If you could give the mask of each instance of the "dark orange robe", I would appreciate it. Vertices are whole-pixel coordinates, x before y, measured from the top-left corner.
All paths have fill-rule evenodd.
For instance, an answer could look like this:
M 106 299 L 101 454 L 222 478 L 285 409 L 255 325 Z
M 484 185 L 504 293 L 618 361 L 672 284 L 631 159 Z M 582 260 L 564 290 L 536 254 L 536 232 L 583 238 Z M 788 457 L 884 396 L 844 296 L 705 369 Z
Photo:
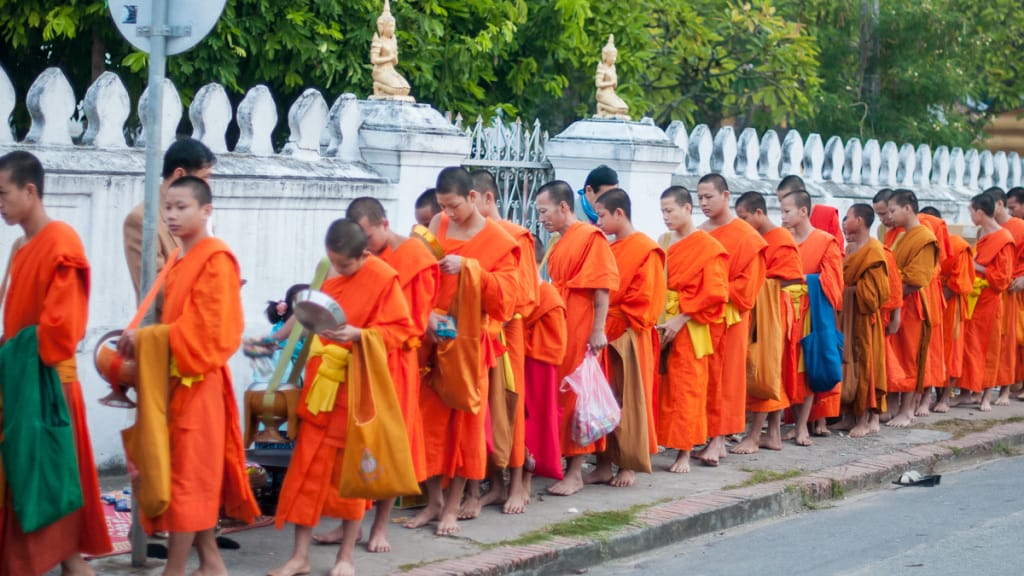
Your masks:
M 745 428 L 746 386 L 746 361 L 750 338 L 750 312 L 765 280 L 765 258 L 764 253 L 767 243 L 754 228 L 739 218 L 734 218 L 730 222 L 711 231 L 711 235 L 724 246 L 729 255 L 729 301 L 727 305 L 736 311 L 740 321 L 730 324 L 728 309 L 722 323 L 713 325 L 712 331 L 721 333 L 720 345 L 714 335 L 716 353 L 711 360 L 708 388 L 708 432 L 711 437 L 743 432 Z
M 916 286 L 921 288 L 904 296 L 900 327 L 892 342 L 895 355 L 904 375 L 903 380 L 889 388 L 889 392 L 913 392 L 923 390 L 929 365 L 932 322 L 930 287 L 937 274 L 939 259 L 939 245 L 933 232 L 926 225 L 920 225 L 899 234 L 892 249 L 904 286 Z
M 716 347 L 711 354 L 698 357 L 700 333 L 705 334 L 705 346 L 712 340 L 711 327 L 720 323 L 729 295 L 729 256 L 722 244 L 702 230 L 697 230 L 669 246 L 667 253 L 667 288 L 678 293 L 679 312 L 690 317 L 689 326 L 684 326 L 671 343 L 666 368 L 667 372 L 659 388 L 657 434 L 659 443 L 667 448 L 690 451 L 695 445 L 703 444 L 708 438 L 708 399 L 709 367 L 714 357 L 723 352 Z M 669 310 L 673 317 L 677 311 Z
M 941 268 L 941 278 L 943 285 L 952 293 L 952 297 L 945 302 L 943 321 L 943 334 L 946 369 L 948 378 L 960 378 L 963 371 L 964 346 L 967 317 L 967 299 L 973 288 L 975 275 L 973 249 L 961 236 L 951 236 L 951 250 Z
M 533 311 L 539 301 L 539 273 L 536 260 L 535 244 L 531 232 L 525 228 L 512 222 L 501 220 L 499 223 L 506 232 L 516 240 L 520 250 L 520 257 L 517 267 L 518 272 L 517 281 L 519 289 L 512 319 L 507 322 L 503 328 L 506 348 L 512 368 L 515 388 L 518 395 L 513 426 L 512 448 L 509 461 L 509 468 L 519 468 L 523 466 L 526 457 L 525 408 L 525 320 Z
M 380 253 L 380 258 L 395 269 L 398 275 L 402 293 L 410 310 L 412 327 L 410 335 L 399 352 L 388 356 L 394 364 L 391 369 L 397 397 L 403 414 L 410 443 L 413 464 L 417 479 L 420 483 L 427 478 L 426 457 L 423 436 L 424 426 L 419 406 L 421 381 L 419 353 L 436 299 L 440 276 L 438 261 L 422 241 L 412 238 L 405 241 L 394 250 L 387 247 Z
M 889 246 L 885 246 L 885 253 L 890 292 L 889 300 L 882 307 L 882 319 L 887 327 L 894 314 L 898 311 L 902 314 L 903 303 L 902 280 L 895 257 Z M 886 346 L 886 389 L 887 393 L 894 385 L 898 386 L 904 378 L 904 373 L 901 365 L 895 354 L 894 341 L 897 335 L 889 335 L 886 330 L 885 342 Z M 886 409 L 880 406 L 881 411 Z
M 609 342 L 616 340 L 630 328 L 636 336 L 637 352 L 640 362 L 647 420 L 648 439 L 650 454 L 658 452 L 654 406 L 654 389 L 660 345 L 655 326 L 664 308 L 666 295 L 665 274 L 665 253 L 655 242 L 643 233 L 634 233 L 612 243 L 611 247 L 619 273 L 620 281 L 618 289 L 611 292 L 608 316 L 605 327 L 605 332 Z M 622 387 L 620 382 L 611 385 Z
M 237 261 L 223 241 L 210 237 L 197 243 L 174 264 L 167 277 L 162 322 L 168 325 L 172 363 L 171 400 L 168 408 L 171 458 L 171 497 L 169 506 L 163 514 L 153 519 L 142 518 L 146 531 L 195 532 L 216 527 L 222 506 L 228 516 L 251 522 L 259 512 L 250 488 L 235 396 L 227 363 L 240 346 L 244 323 L 240 293 L 241 283 Z M 188 385 L 183 381 L 188 378 L 201 378 Z
M 975 248 L 977 263 L 987 268 L 984 274 L 976 273 L 975 292 L 979 294 L 965 332 L 963 374 L 958 382 L 960 388 L 978 393 L 998 385 L 997 380 L 1000 357 L 1002 352 L 1000 327 L 1003 321 L 1003 305 L 1002 294 L 1008 287 L 1012 279 L 1015 251 L 1012 235 L 1004 228 L 979 238 Z
M 568 332 L 565 305 L 556 289 L 551 283 L 541 282 L 538 287 L 538 303 L 531 315 L 527 317 L 525 336 L 525 350 L 526 356 L 539 362 L 559 367 L 564 361 Z
M 844 353 L 844 359 L 849 358 L 851 362 L 844 362 L 844 377 L 855 382 L 856 392 L 849 406 L 852 413 L 859 418 L 869 409 L 881 410 L 879 400 L 886 392 L 886 352 L 882 308 L 890 298 L 890 286 L 885 248 L 877 239 L 870 238 L 866 244 L 846 257 L 844 264 L 844 282 L 847 287 L 843 311 L 843 322 L 845 342 L 849 354 Z
M 325 357 L 313 355 L 307 363 L 298 414 L 301 423 L 290 465 L 281 489 L 275 521 L 278 530 L 288 523 L 304 526 L 316 526 L 322 516 L 351 520 L 361 520 L 367 507 L 366 500 L 340 497 L 338 493 L 348 428 L 348 377 L 354 373 L 347 369 L 346 381 L 339 384 L 332 409 L 313 414 L 306 402 Z M 359 328 L 376 330 L 381 336 L 390 356 L 394 356 L 408 340 L 414 329 L 397 272 L 377 256 L 369 256 L 362 267 L 352 276 L 336 276 L 325 281 L 320 289 L 343 306 L 349 325 Z M 339 347 L 352 350 L 352 343 L 342 344 L 321 338 L 324 349 Z
M 78 462 L 78 473 L 83 495 L 83 507 L 51 524 L 29 534 L 23 533 L 11 503 L 8 489 L 5 503 L 0 501 L 0 574 L 42 574 L 75 552 L 94 555 L 108 553 L 112 548 L 100 499 L 100 489 L 88 429 L 82 391 L 73 367 L 76 349 L 86 332 L 90 279 L 90 270 L 83 246 L 76 232 L 64 222 L 51 221 L 13 255 L 10 265 L 11 274 L 9 288 L 4 305 L 3 334 L 10 338 L 26 327 L 37 325 L 40 359 L 48 366 L 72 365 L 59 370 L 72 427 Z M 5 469 L 5 475 L 17 474 L 17 470 Z
M 799 244 L 804 274 L 818 274 L 823 292 L 837 313 L 841 312 L 843 303 L 843 256 L 836 238 L 820 230 L 812 230 L 811 234 Z M 815 400 L 809 417 L 811 421 L 838 416 L 841 402 L 841 390 L 838 385 L 829 392 L 815 394 Z M 802 403 L 810 391 L 804 379 L 803 385 L 798 387 L 797 397 L 791 399 L 794 404 Z M 809 322 L 810 306 L 809 297 L 805 296 L 802 301 L 800 319 L 805 323 Z M 805 378 L 801 372 L 801 379 Z
M 517 279 L 520 254 L 518 243 L 496 222 L 487 219 L 482 230 L 469 240 L 459 240 L 448 237 L 449 218 L 443 212 L 438 223 L 437 238 L 447 255 L 456 255 L 477 261 L 481 272 L 481 303 L 484 319 L 481 340 L 480 365 L 478 369 L 480 398 L 487 399 L 489 390 L 489 372 L 502 348 L 498 342 L 501 324 L 512 319 L 519 289 Z M 424 387 L 421 396 L 421 412 L 425 423 L 431 423 L 424 429 L 428 477 L 442 475 L 448 479 L 457 476 L 472 480 L 483 480 L 487 473 L 486 409 L 481 408 L 477 414 L 449 407 L 432 387 Z M 442 274 L 438 297 L 434 309 L 447 314 L 459 287 L 459 275 Z M 434 373 L 431 377 L 444 378 L 443 374 Z
M 1002 339 L 1001 347 L 1004 352 L 1000 355 L 999 368 L 997 373 L 996 380 L 998 386 L 1011 385 L 1018 381 L 1017 375 L 1018 347 L 1018 336 L 1017 331 L 1020 299 L 1019 294 L 1006 291 L 1002 295 L 1004 302 L 1004 316 L 1001 328 Z M 1006 223 L 1002 224 L 1003 228 L 1010 232 L 1015 244 L 1015 255 L 1012 278 L 1024 276 L 1024 220 L 1011 217 Z
M 558 371 L 558 383 L 577 369 L 583 360 L 594 324 L 594 294 L 596 290 L 614 291 L 619 288 L 620 280 L 614 256 L 605 235 L 596 227 L 580 222 L 575 222 L 567 228 L 562 236 L 550 250 L 547 268 L 552 284 L 556 287 L 566 306 L 567 322 L 571 328 L 566 345 L 565 357 Z M 576 395 L 571 389 L 559 393 L 561 424 L 561 438 L 562 454 L 567 457 L 592 453 L 600 447 L 597 443 L 584 447 L 575 444 L 571 438 L 571 426 L 576 404 Z
M 789 293 L 783 291 L 780 297 L 780 307 L 784 337 L 781 372 L 782 376 L 781 388 L 782 392 L 780 400 L 762 399 L 747 395 L 747 408 L 752 412 L 772 412 L 786 408 L 791 404 L 785 390 L 791 389 L 797 377 L 797 362 L 800 344 L 799 336 L 794 338 L 792 333 L 795 323 L 795 314 L 793 300 Z M 791 233 L 786 228 L 778 227 L 766 232 L 763 237 L 768 244 L 765 253 L 767 279 L 781 281 L 804 280 L 800 251 Z M 802 330 L 802 325 L 797 328 Z

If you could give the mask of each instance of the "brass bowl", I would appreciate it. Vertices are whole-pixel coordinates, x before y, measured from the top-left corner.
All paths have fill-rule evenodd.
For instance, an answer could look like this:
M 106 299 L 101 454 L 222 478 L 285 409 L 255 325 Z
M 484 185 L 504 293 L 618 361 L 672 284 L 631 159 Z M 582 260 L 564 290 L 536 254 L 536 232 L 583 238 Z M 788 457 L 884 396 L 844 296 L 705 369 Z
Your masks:
M 328 330 L 334 330 L 346 323 L 346 316 L 344 310 L 333 298 L 322 292 L 315 290 L 307 289 L 296 295 L 293 302 L 293 309 L 296 320 L 305 328 L 315 334 Z
M 427 227 L 418 224 L 413 227 L 411 235 L 422 241 L 428 248 L 438 261 L 445 256 L 444 250 L 437 238 Z

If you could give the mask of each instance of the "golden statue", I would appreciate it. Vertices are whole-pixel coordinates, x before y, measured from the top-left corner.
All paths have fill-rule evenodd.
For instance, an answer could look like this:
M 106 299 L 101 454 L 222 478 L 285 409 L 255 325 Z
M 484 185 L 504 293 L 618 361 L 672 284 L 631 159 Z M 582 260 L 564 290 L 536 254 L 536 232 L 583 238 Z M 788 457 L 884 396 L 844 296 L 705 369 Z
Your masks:
M 597 66 L 595 78 L 596 88 L 597 111 L 595 118 L 615 118 L 625 120 L 630 120 L 628 113 L 628 106 L 615 92 L 618 83 L 615 65 L 618 50 L 615 48 L 613 35 L 609 35 L 608 41 L 602 50 L 602 59 Z
M 373 82 L 373 94 L 369 99 L 393 100 L 415 102 L 414 98 L 409 95 L 410 86 L 406 79 L 395 69 L 398 59 L 398 47 L 395 35 L 396 22 L 391 13 L 389 0 L 385 0 L 383 11 L 377 21 L 377 31 L 374 35 L 371 45 L 370 60 L 373 66 L 372 74 Z

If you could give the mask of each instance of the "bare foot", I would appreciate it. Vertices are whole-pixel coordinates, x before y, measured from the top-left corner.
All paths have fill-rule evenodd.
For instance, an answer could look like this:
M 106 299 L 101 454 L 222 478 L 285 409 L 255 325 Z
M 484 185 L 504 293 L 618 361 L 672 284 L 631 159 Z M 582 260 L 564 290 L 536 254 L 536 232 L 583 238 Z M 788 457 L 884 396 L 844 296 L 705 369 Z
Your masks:
M 760 445 L 760 438 L 756 438 L 752 435 L 748 435 L 738 444 L 732 447 L 729 451 L 734 454 L 739 454 L 743 455 L 748 454 L 753 454 L 759 451 Z
M 758 444 L 760 448 L 763 448 L 769 450 L 780 451 L 783 447 L 782 439 L 778 432 L 774 432 L 770 431 L 766 434 L 762 434 Z
M 690 473 L 690 451 L 679 450 L 677 457 L 673 465 L 668 468 L 668 471 L 674 473 Z
M 327 532 L 319 534 L 314 534 L 312 538 L 313 543 L 319 545 L 340 545 L 343 537 L 343 529 L 340 523 L 337 527 Z
M 797 431 L 795 427 L 789 429 L 786 433 L 782 435 L 781 440 L 785 442 L 786 441 L 795 440 L 797 436 Z
M 880 416 L 877 412 L 872 412 L 869 418 L 869 434 L 874 434 L 880 432 L 881 428 L 880 420 Z
M 574 494 L 583 488 L 584 484 L 581 475 L 566 473 L 565 477 L 561 480 L 550 486 L 547 490 L 550 494 L 561 496 L 568 496 Z
M 523 514 L 529 501 L 529 493 L 524 489 L 510 491 L 508 498 L 505 500 L 502 512 L 505 514 Z
M 355 567 L 350 561 L 338 561 L 328 574 L 331 576 L 355 576 Z
M 460 531 L 460 527 L 458 524 L 457 518 L 455 514 L 443 514 L 440 518 L 435 534 L 438 536 L 451 536 L 456 534 Z
M 996 406 L 1009 406 L 1010 402 L 1010 390 L 1009 386 L 1003 386 L 1000 390 L 998 397 L 993 404 Z
M 979 398 L 975 393 L 966 391 L 961 391 L 961 393 L 955 398 L 949 401 L 950 406 L 956 407 L 957 406 L 971 406 L 979 404 Z
M 616 487 L 631 487 L 635 482 L 635 472 L 631 470 L 620 468 L 618 472 L 610 482 L 610 485 Z
M 810 437 L 809 433 L 805 427 L 801 427 L 797 431 L 794 437 L 794 443 L 799 446 L 806 447 L 812 446 L 813 442 Z
M 1024 401 L 1024 390 L 1022 390 L 1016 397 L 1017 401 L 1018 400 Z
M 610 461 L 605 462 L 599 462 L 598 466 L 591 472 L 583 477 L 583 483 L 588 485 L 591 484 L 606 484 L 612 481 L 613 476 L 612 466 Z
M 931 411 L 929 409 L 927 401 L 920 403 L 915 411 L 914 415 L 917 417 L 927 417 L 931 415 Z
M 415 529 L 424 526 L 429 523 L 438 519 L 440 515 L 442 507 L 440 504 L 428 504 L 428 506 L 422 510 L 412 519 L 408 522 L 404 524 L 404 527 L 410 529 Z
M 391 547 L 387 537 L 387 529 L 386 525 L 378 529 L 376 523 L 370 533 L 370 537 L 367 546 L 367 550 L 372 553 L 386 553 L 391 551 Z
M 311 570 L 308 559 L 304 559 L 290 558 L 284 565 L 279 568 L 268 573 L 267 576 L 297 576 L 309 574 Z
M 838 422 L 830 427 L 831 430 L 835 432 L 846 431 L 850 431 L 856 426 L 857 422 L 856 418 L 850 413 L 848 412 L 843 414 L 842 419 Z
M 504 484 L 502 483 L 496 485 L 496 481 L 492 480 L 491 487 L 480 499 L 481 507 L 485 507 L 503 503 L 507 500 L 506 490 Z
M 849 438 L 861 438 L 873 433 L 867 419 L 866 419 L 855 424 L 854 427 L 849 430 Z
M 936 403 L 932 409 L 932 412 L 941 414 L 948 413 L 950 408 L 949 402 L 947 396 L 943 395 Z
M 722 449 L 723 439 L 721 436 L 717 436 L 708 442 L 706 446 L 695 454 L 695 457 L 707 466 L 714 467 L 718 466 Z
M 95 572 L 85 559 L 80 554 L 76 553 L 70 556 L 61 562 L 61 576 L 95 576 Z
M 901 411 L 900 413 L 896 415 L 893 419 L 886 423 L 886 426 L 897 428 L 904 428 L 913 425 L 916 421 L 915 417 L 911 414 L 908 414 Z
M 478 496 L 468 495 L 462 503 L 457 515 L 459 520 L 470 520 L 479 517 L 482 507 L 481 499 Z
M 812 434 L 817 437 L 827 437 L 831 436 L 831 432 L 828 428 L 824 419 L 814 422 Z
M 879 421 L 881 424 L 886 424 L 893 419 L 895 415 L 890 411 L 880 414 Z
M 992 405 L 990 399 L 990 395 L 987 393 L 983 393 L 981 403 L 979 407 L 979 411 L 984 412 L 992 412 Z

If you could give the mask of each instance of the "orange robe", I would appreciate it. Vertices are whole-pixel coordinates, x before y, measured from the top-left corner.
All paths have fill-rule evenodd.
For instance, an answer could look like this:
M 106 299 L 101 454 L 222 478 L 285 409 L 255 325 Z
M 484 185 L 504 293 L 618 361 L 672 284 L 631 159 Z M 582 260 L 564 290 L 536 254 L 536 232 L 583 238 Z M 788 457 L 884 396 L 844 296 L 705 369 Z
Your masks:
M 482 230 L 469 240 L 458 240 L 448 236 L 449 218 L 442 213 L 436 235 L 446 254 L 477 261 L 480 267 L 483 328 L 481 335 L 481 364 L 478 368 L 480 397 L 486 407 L 489 389 L 489 372 L 501 350 L 498 337 L 502 323 L 512 319 L 518 293 L 517 266 L 520 256 L 518 243 L 496 222 L 487 219 Z M 424 423 L 429 422 L 424 431 L 427 460 L 427 477 L 442 475 L 448 478 L 457 476 L 472 480 L 482 480 L 486 476 L 487 468 L 486 422 L 487 410 L 483 407 L 475 414 L 449 407 L 432 387 L 424 387 L 421 396 L 421 411 Z M 435 309 L 447 314 L 459 287 L 459 275 L 442 274 Z M 443 378 L 444 374 L 432 374 L 433 378 Z
M 558 383 L 577 369 L 583 360 L 594 324 L 594 294 L 596 290 L 614 291 L 619 288 L 620 280 L 615 259 L 606 237 L 597 227 L 580 222 L 575 222 L 567 228 L 562 236 L 550 250 L 547 268 L 552 284 L 556 287 L 566 306 L 567 324 L 572 328 L 567 341 L 565 357 L 558 371 Z M 576 395 L 572 390 L 560 391 L 559 398 L 560 405 L 562 454 L 567 457 L 592 453 L 599 448 L 600 442 L 584 447 L 575 444 L 571 438 L 571 426 L 576 404 Z
M 568 333 L 565 305 L 556 289 L 551 283 L 541 282 L 538 287 L 538 304 L 527 318 L 525 334 L 525 353 L 527 357 L 542 363 L 560 367 L 564 360 Z
M 10 284 L 4 307 L 3 334 L 10 338 L 26 327 L 37 325 L 40 358 L 45 365 L 53 366 L 74 361 L 76 348 L 86 333 L 90 278 L 90 269 L 81 241 L 73 229 L 63 222 L 51 221 L 12 256 Z M 8 489 L 5 503 L 0 501 L 0 574 L 42 574 L 76 551 L 94 555 L 110 552 L 112 548 L 100 499 L 100 489 L 87 425 L 85 407 L 80 384 L 73 370 L 63 370 L 59 372 L 70 417 L 78 463 L 78 472 L 83 498 L 83 507 L 47 526 L 28 534 L 23 533 L 11 503 Z M 6 475 L 15 474 L 17 470 L 5 470 Z
M 525 320 L 525 390 L 527 429 L 527 442 L 535 463 L 535 472 L 539 475 L 549 476 L 558 479 L 563 477 L 560 443 L 560 421 L 558 411 L 558 391 L 557 370 L 564 360 L 568 332 L 565 306 L 555 287 L 544 281 L 538 285 L 538 304 Z
M 829 234 L 835 237 L 837 243 L 840 248 L 841 254 L 845 254 L 844 247 L 845 238 L 843 233 L 838 211 L 836 207 L 820 204 L 815 204 L 812 208 L 809 218 L 812 226 Z
M 423 436 L 424 425 L 419 406 L 421 381 L 419 351 L 428 326 L 430 313 L 433 309 L 440 280 L 440 271 L 436 258 L 419 239 L 408 239 L 394 250 L 386 246 L 379 257 L 397 271 L 402 293 L 409 308 L 412 327 L 410 335 L 398 353 L 388 356 L 394 362 L 391 371 L 398 401 L 403 414 L 410 445 L 414 470 L 418 481 L 423 482 L 427 477 L 426 457 Z
M 856 386 L 856 393 L 850 407 L 852 414 L 859 417 L 869 409 L 881 410 L 879 399 L 886 393 L 886 354 L 882 313 L 883 306 L 890 300 L 890 286 L 885 248 L 877 239 L 870 238 L 864 246 L 847 256 L 844 263 L 844 282 L 847 287 L 843 310 L 845 345 L 850 353 L 843 356 L 852 360 L 844 366 L 844 378 L 852 379 Z
M 703 444 L 708 438 L 708 398 L 709 368 L 715 356 L 721 354 L 721 349 L 715 348 L 712 354 L 698 357 L 695 347 L 695 335 L 706 331 L 706 339 L 711 340 L 711 327 L 719 324 L 729 295 L 729 256 L 724 247 L 709 234 L 699 229 L 669 246 L 667 257 L 668 289 L 678 292 L 679 311 L 667 311 L 673 316 L 679 313 L 689 316 L 694 329 L 684 325 L 670 345 L 666 373 L 659 388 L 657 431 L 658 442 L 669 449 L 690 450 L 696 445 Z
M 889 300 L 882 307 L 882 319 L 887 327 L 896 311 L 902 312 L 903 302 L 902 281 L 895 257 L 889 246 L 885 246 L 885 253 L 890 292 Z M 904 378 L 904 373 L 898 359 L 895 354 L 894 341 L 897 335 L 890 335 L 886 332 L 885 340 L 886 352 L 886 393 L 894 386 L 898 386 Z M 880 409 L 884 411 L 885 407 L 880 404 Z
M 348 427 L 348 385 L 347 379 L 339 384 L 332 409 L 313 414 L 306 403 L 325 357 L 312 355 L 307 363 L 298 414 L 301 423 L 290 465 L 281 489 L 275 521 L 278 530 L 288 523 L 304 526 L 316 526 L 322 516 L 351 520 L 361 520 L 367 507 L 366 500 L 339 497 L 338 493 Z M 390 357 L 400 350 L 414 329 L 397 272 L 377 256 L 369 256 L 362 267 L 352 276 L 336 276 L 325 281 L 321 290 L 343 305 L 349 326 L 379 331 Z M 351 350 L 352 343 L 343 344 L 321 339 L 324 348 L 340 347 Z
M 1002 350 L 1000 329 L 1003 319 L 1003 307 L 1002 294 L 1011 283 L 1015 253 L 1012 235 L 1005 228 L 979 238 L 976 247 L 976 263 L 986 267 L 985 274 L 977 273 L 975 283 L 975 291 L 980 292 L 965 331 L 963 374 L 958 382 L 960 388 L 974 392 L 980 392 L 998 385 L 997 381 L 999 362 Z
M 665 253 L 656 243 L 643 233 L 635 233 L 611 243 L 611 247 L 620 277 L 619 287 L 610 293 L 609 311 L 604 331 L 609 342 L 616 340 L 630 328 L 636 336 L 637 352 L 640 362 L 647 420 L 649 452 L 654 455 L 658 450 L 654 406 L 654 390 L 660 344 L 655 325 L 664 308 L 666 295 L 665 274 Z M 619 386 L 621 391 L 621 383 L 612 382 L 613 386 Z
M 251 522 L 259 512 L 249 484 L 234 391 L 227 363 L 240 346 L 244 323 L 240 293 L 241 283 L 237 261 L 223 241 L 210 236 L 196 244 L 173 265 L 167 277 L 162 322 L 169 325 L 170 354 L 172 358 L 171 399 L 168 407 L 171 463 L 171 500 L 166 512 L 154 519 L 142 518 L 146 531 L 195 532 L 215 527 L 222 506 L 228 516 Z M 182 379 L 190 377 L 201 378 L 187 386 Z M 181 377 L 174 376 L 174 368 Z
M 772 412 L 786 408 L 791 404 L 785 390 L 791 389 L 796 378 L 797 365 L 800 343 L 799 336 L 794 338 L 792 333 L 795 322 L 793 299 L 788 292 L 782 292 L 780 299 L 780 307 L 784 337 L 782 364 L 781 398 L 778 400 L 762 399 L 747 395 L 747 408 L 752 412 Z M 768 245 L 765 251 L 766 269 L 767 280 L 783 281 L 804 280 L 800 251 L 791 233 L 785 228 L 777 227 L 764 234 L 764 238 Z
M 841 312 L 843 303 L 843 257 L 839 244 L 834 237 L 820 230 L 812 230 L 811 234 L 799 245 L 804 274 L 819 274 L 820 281 L 824 294 L 837 313 Z M 829 392 L 815 394 L 815 398 L 809 418 L 811 421 L 838 416 L 841 402 L 841 390 L 838 385 Z M 800 318 L 805 322 L 809 322 L 809 297 L 805 296 L 802 301 Z M 800 397 L 792 399 L 794 404 L 803 402 L 810 390 L 805 381 L 798 389 L 804 394 Z
M 892 248 L 904 286 L 917 286 L 921 289 L 905 295 L 899 330 L 893 341 L 893 349 L 904 375 L 903 380 L 889 388 L 889 392 L 913 392 L 923 390 L 927 377 L 930 355 L 931 330 L 933 326 L 931 309 L 934 305 L 930 296 L 930 287 L 936 277 L 940 255 L 938 242 L 933 232 L 926 225 L 920 225 L 910 230 L 900 233 Z
M 1020 295 L 1006 290 L 1003 294 L 1004 306 L 1004 316 L 1001 328 L 1002 339 L 1001 348 L 1005 352 L 1001 353 L 996 380 L 998 386 L 1011 385 L 1018 381 L 1017 374 L 1018 322 Z M 1012 217 L 1001 226 L 1010 232 L 1015 244 L 1015 254 L 1012 278 L 1024 276 L 1024 220 Z
M 525 409 L 525 328 L 524 323 L 536 307 L 539 299 L 539 273 L 536 260 L 535 244 L 531 232 L 525 228 L 512 222 L 502 220 L 498 222 L 506 232 L 516 240 L 520 250 L 520 257 L 517 267 L 518 272 L 517 281 L 519 290 L 517 295 L 513 316 L 504 326 L 505 345 L 512 368 L 515 388 L 518 395 L 513 425 L 512 448 L 509 461 L 509 468 L 519 468 L 524 465 L 526 456 Z
M 743 432 L 745 428 L 746 386 L 746 361 L 750 338 L 750 312 L 765 281 L 765 258 L 764 253 L 767 243 L 749 224 L 737 217 L 730 222 L 711 231 L 711 235 L 724 246 L 729 255 L 729 301 L 727 306 L 737 313 L 739 321 L 731 324 L 729 318 L 731 312 L 727 310 L 722 323 L 712 325 L 715 353 L 710 362 L 707 401 L 709 436 L 713 437 Z M 721 334 L 720 339 L 715 337 L 715 332 Z
M 943 286 L 952 293 L 952 297 L 945 302 L 943 321 L 943 334 L 946 369 L 948 378 L 960 378 L 963 371 L 964 345 L 967 318 L 967 298 L 973 288 L 975 275 L 973 249 L 961 236 L 951 236 L 951 252 L 942 264 L 941 275 Z

